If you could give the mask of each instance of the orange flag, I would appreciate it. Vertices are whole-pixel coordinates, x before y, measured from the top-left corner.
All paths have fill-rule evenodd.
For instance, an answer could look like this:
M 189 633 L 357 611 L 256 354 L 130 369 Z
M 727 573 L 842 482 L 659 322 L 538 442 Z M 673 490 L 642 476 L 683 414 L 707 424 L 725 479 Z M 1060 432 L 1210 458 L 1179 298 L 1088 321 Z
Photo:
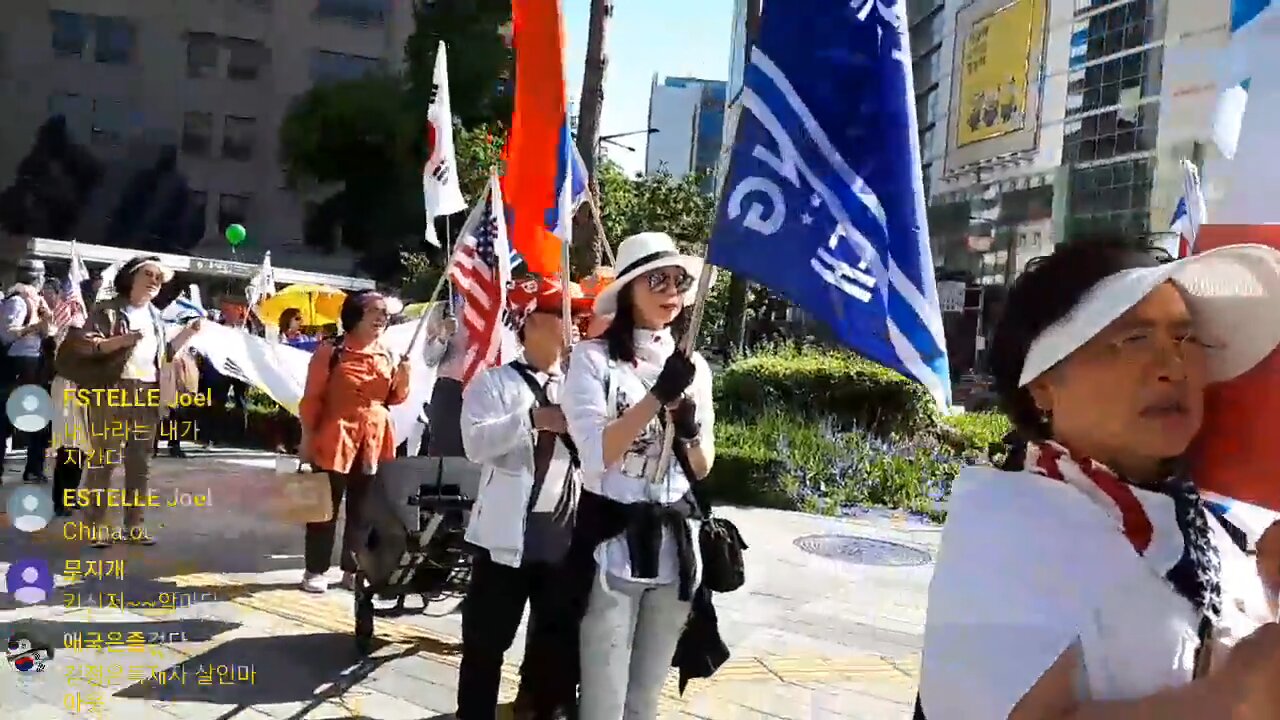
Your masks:
M 563 160 L 567 136 L 568 107 L 564 68 L 564 32 L 559 0 L 513 0 L 513 43 L 515 50 L 515 108 L 509 139 L 503 155 L 507 168 L 501 184 L 505 201 L 510 209 L 509 233 L 513 247 L 522 257 L 530 272 L 550 277 L 560 272 L 563 240 L 553 232 L 563 222 L 558 211 L 562 172 L 568 171 Z

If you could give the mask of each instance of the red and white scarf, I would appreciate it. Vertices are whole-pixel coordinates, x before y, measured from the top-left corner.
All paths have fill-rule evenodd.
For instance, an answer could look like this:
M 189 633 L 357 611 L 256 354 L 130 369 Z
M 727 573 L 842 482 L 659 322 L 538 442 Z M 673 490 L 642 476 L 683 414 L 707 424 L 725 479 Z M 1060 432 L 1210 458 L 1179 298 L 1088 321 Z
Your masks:
M 1025 469 L 1035 474 L 1064 482 L 1083 493 L 1104 510 L 1133 546 L 1138 555 L 1144 555 L 1151 544 L 1154 534 L 1154 527 L 1145 509 L 1129 485 L 1108 467 L 1090 458 L 1077 461 L 1065 447 L 1053 441 L 1028 443 Z
M 1063 482 L 1079 490 L 1105 511 L 1140 556 L 1145 556 L 1153 541 L 1155 528 L 1144 506 L 1129 483 L 1108 467 L 1090 458 L 1075 458 L 1064 446 L 1052 441 L 1040 441 L 1027 444 L 1025 471 Z M 1212 620 L 1216 620 L 1220 612 L 1220 558 L 1210 531 L 1205 506 L 1192 482 L 1188 478 L 1175 476 L 1152 490 L 1166 495 L 1173 500 L 1178 527 L 1183 539 L 1184 551 L 1181 559 L 1164 574 L 1175 590 Z

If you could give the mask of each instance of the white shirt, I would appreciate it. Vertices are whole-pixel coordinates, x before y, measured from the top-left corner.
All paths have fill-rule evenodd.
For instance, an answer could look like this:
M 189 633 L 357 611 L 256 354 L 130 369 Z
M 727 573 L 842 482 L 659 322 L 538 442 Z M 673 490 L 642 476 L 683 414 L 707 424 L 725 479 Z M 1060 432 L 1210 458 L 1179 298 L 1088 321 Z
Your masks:
M 676 349 L 669 331 L 656 332 L 636 330 L 637 364 L 611 363 L 604 340 L 583 341 L 576 346 L 571 357 L 561 401 L 569 429 L 582 457 L 584 489 L 623 503 L 654 502 L 669 504 L 678 501 L 690 490 L 690 482 L 673 457 L 665 477 L 654 482 L 649 479 L 661 453 L 663 433 L 656 417 L 620 462 L 604 467 L 602 439 L 604 428 L 648 393 L 667 359 Z M 616 577 L 644 583 L 669 584 L 678 580 L 678 555 L 670 530 L 665 528 L 657 579 L 638 579 L 632 574 L 629 550 L 625 535 L 606 541 L 597 551 L 597 560 Z M 692 357 L 697 372 L 687 394 L 696 404 L 701 433 L 699 440 L 703 450 L 714 453 L 714 412 L 710 369 L 699 353 Z M 608 396 L 615 396 L 614 407 L 609 407 Z M 696 545 L 698 532 L 692 533 Z
M 1163 577 L 1184 553 L 1172 500 L 1164 494 L 1132 488 L 1154 526 L 1153 541 L 1141 557 L 1101 506 L 1068 484 L 1029 473 L 966 467 L 956 481 L 929 594 L 920 687 L 924 709 L 930 720 L 988 720 L 1007 717 L 1014 706 L 1067 649 L 1077 644 L 1083 657 L 1083 692 L 1094 701 L 1139 699 L 1191 681 L 1198 638 L 1199 613 Z M 1223 618 L 1211 646 L 1215 663 L 1222 661 L 1228 647 L 1272 619 L 1254 559 L 1240 550 L 1213 517 L 1207 518 L 1222 560 Z
M 508 364 L 489 369 L 476 376 L 463 393 L 460 423 L 463 442 L 468 459 L 482 466 L 481 486 L 466 532 L 466 540 L 489 550 L 493 561 L 518 568 L 524 556 L 528 505 L 535 482 L 535 434 L 530 413 L 536 405 L 536 397 L 519 373 Z M 559 506 L 565 494 L 577 480 L 567 448 L 558 441 L 532 513 L 551 513 Z M 557 403 L 562 377 L 534 371 L 534 378 L 543 385 L 551 403 Z
M 38 307 L 44 300 L 32 299 L 22 292 L 4 300 L 0 313 L 0 341 L 8 345 L 8 356 L 34 358 L 40 356 L 43 338 L 38 332 L 19 338 L 11 328 L 26 326 L 38 319 Z
M 122 379 L 127 379 L 150 383 L 158 381 L 158 371 L 157 362 L 161 358 L 159 342 L 155 332 L 156 324 L 152 317 L 153 308 L 149 305 L 141 307 L 126 306 L 123 311 L 129 331 L 137 330 L 143 334 L 133 347 L 122 373 Z M 161 321 L 160 324 L 165 335 L 165 342 L 172 341 L 181 330 L 180 326 L 168 324 Z

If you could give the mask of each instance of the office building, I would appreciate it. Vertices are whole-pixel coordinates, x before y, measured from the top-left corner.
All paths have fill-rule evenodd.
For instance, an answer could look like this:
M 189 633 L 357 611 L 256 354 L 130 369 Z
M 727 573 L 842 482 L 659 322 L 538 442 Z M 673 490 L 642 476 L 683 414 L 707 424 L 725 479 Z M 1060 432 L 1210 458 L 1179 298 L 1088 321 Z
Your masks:
M 149 245 L 148 227 L 175 228 L 174 218 L 181 216 L 181 239 L 162 238 L 170 250 L 215 257 L 233 256 L 221 233 L 229 223 L 242 223 L 251 239 L 239 256 L 271 249 L 276 265 L 333 272 L 351 271 L 353 258 L 342 250 L 330 256 L 301 243 L 308 202 L 323 197 L 324 188 L 287 189 L 279 158 L 278 129 L 292 102 L 315 84 L 401 68 L 406 40 L 413 30 L 413 3 L 396 0 L 25 0 L 7 3 L 5 22 L 0 29 L 0 101 L 6 108 L 5 132 L 0 135 L 0 188 L 13 184 L 20 163 L 31 153 L 39 129 L 51 118 L 63 117 L 71 141 L 88 151 L 101 170 L 69 235 L 88 243 Z M 152 216 L 171 213 L 167 226 Z
M 1036 256 L 1048 254 L 1058 242 L 1113 231 L 1162 239 L 1181 193 L 1180 160 L 1210 160 L 1210 118 L 1227 38 L 1229 0 L 1071 0 L 976 0 L 967 4 L 948 0 L 944 11 L 954 29 L 943 35 L 941 56 L 955 59 L 942 83 L 951 94 L 936 117 L 946 131 L 932 138 L 932 148 L 924 150 L 926 165 L 934 158 L 934 178 L 930 186 L 930 228 L 936 264 L 985 284 L 1007 284 Z
M 665 172 L 679 178 L 691 173 L 705 173 L 704 187 L 709 193 L 715 186 L 714 176 L 720 159 L 725 127 L 726 83 L 722 81 L 670 76 L 660 83 L 656 74 L 652 82 L 649 112 L 649 127 L 657 130 L 649 136 L 645 167 L 646 174 Z

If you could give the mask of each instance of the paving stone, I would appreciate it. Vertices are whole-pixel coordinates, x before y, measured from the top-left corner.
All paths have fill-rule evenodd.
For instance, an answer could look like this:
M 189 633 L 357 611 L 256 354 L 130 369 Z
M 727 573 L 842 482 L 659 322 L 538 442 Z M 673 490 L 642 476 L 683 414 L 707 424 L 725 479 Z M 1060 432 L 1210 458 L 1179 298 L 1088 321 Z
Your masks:
M 16 532 L 0 519 L 0 541 L 8 557 L 43 556 L 61 573 L 67 559 L 124 559 L 125 579 L 71 582 L 63 571 L 57 582 L 67 592 L 122 592 L 139 603 L 156 602 L 163 592 L 187 598 L 172 608 L 67 608 L 56 597 L 43 606 L 19 607 L 0 594 L 0 626 L 16 620 L 45 624 L 53 633 L 120 630 L 185 631 L 188 640 L 148 645 L 145 655 L 124 658 L 104 651 L 59 650 L 54 665 L 119 664 L 124 682 L 99 680 L 89 691 L 103 694 L 106 718 L 206 720 L 238 710 L 234 718 L 422 720 L 447 717 L 454 705 L 461 619 L 456 598 L 433 603 L 424 614 L 378 621 L 375 635 L 384 645 L 365 660 L 355 654 L 351 593 L 336 588 L 319 597 L 295 589 L 301 573 L 302 528 L 281 520 L 269 497 L 271 456 L 249 453 L 235 463 L 194 454 L 192 460 L 156 462 L 153 482 L 157 493 L 209 491 L 218 502 L 202 511 L 163 507 L 152 514 L 161 543 L 152 548 L 114 547 L 99 552 L 61 539 L 59 527 L 31 536 Z M 889 518 L 832 519 L 760 509 L 725 508 L 720 511 L 742 529 L 750 544 L 746 588 L 717 598 L 717 611 L 734 656 L 713 680 L 693 682 L 682 699 L 672 673 L 661 697 L 662 718 L 731 718 L 906 717 L 913 700 L 930 567 L 864 567 L 807 554 L 794 546 L 796 537 L 818 534 L 855 534 L 935 550 L 939 533 Z M 219 688 L 195 684 L 161 687 L 143 677 L 154 671 L 205 664 L 250 664 L 260 673 L 253 687 Z M 0 716 L 10 716 L 10 706 L 48 708 L 50 720 L 71 717 L 61 709 L 67 690 L 66 667 L 7 694 L 0 676 Z M 516 639 L 503 671 L 501 699 L 514 698 L 523 634 Z

